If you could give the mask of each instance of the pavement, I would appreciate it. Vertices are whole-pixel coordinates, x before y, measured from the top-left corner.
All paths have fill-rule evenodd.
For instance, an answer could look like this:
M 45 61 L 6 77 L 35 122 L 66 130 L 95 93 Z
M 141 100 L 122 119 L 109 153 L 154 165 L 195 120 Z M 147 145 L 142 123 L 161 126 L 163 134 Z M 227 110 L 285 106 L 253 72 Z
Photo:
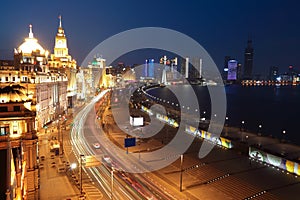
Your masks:
M 72 199 L 78 199 L 79 195 L 79 192 L 75 185 L 71 184 L 68 177 L 67 177 L 66 173 L 62 172 L 58 172 L 57 167 L 59 162 L 67 161 L 65 157 L 55 156 L 54 153 L 50 153 L 49 143 L 48 139 L 52 138 L 50 132 L 49 134 L 39 135 L 39 154 L 40 158 L 44 155 L 44 160 L 40 159 L 40 199 L 43 200 Z M 52 127 L 50 131 L 55 130 Z
M 84 171 L 83 175 L 82 188 L 83 194 L 80 193 L 80 175 L 78 167 L 79 165 L 78 160 L 75 156 L 72 149 L 72 145 L 69 138 L 70 124 L 72 120 L 72 114 L 70 114 L 66 122 L 66 129 L 62 128 L 60 130 L 64 139 L 63 144 L 64 153 L 60 152 L 60 155 L 55 155 L 55 153 L 50 151 L 50 143 L 53 136 L 58 138 L 58 134 L 57 123 L 55 122 L 49 125 L 47 130 L 41 130 L 39 133 L 39 149 L 40 165 L 39 163 L 40 171 L 40 190 L 39 199 L 44 200 L 76 200 L 80 199 L 95 200 L 99 200 L 103 198 L 101 191 L 95 186 L 91 178 L 87 176 L 87 175 Z M 77 169 L 72 170 L 70 166 L 71 163 L 77 163 Z M 65 170 L 59 172 L 58 167 L 64 166 Z
M 216 146 L 210 154 L 204 158 L 198 159 L 198 153 L 203 141 L 197 138 L 184 155 L 183 169 L 185 169 L 183 175 L 183 192 L 178 194 L 180 170 L 180 163 L 179 159 L 170 165 L 160 170 L 146 174 L 153 178 L 148 181 L 156 181 L 168 189 L 176 196 L 181 196 L 181 199 L 211 199 L 215 200 L 232 199 L 244 199 L 248 198 L 263 199 L 297 199 L 300 188 L 300 181 L 298 177 L 292 174 L 288 174 L 284 171 L 278 169 L 266 164 L 249 160 L 247 154 L 239 149 L 230 150 Z M 242 134 L 237 128 L 228 128 L 227 136 L 246 146 L 255 144 L 259 144 L 274 151 L 281 151 L 275 147 L 283 146 L 285 151 L 297 152 L 299 147 L 290 144 L 284 143 L 275 138 L 263 137 L 253 133 L 249 133 L 245 131 Z M 176 129 L 169 127 L 168 131 L 164 130 L 156 135 L 151 139 L 145 140 L 141 140 L 136 147 L 129 147 L 129 153 L 139 153 L 142 160 L 144 151 L 153 151 L 162 147 L 172 139 L 172 135 L 176 135 Z M 114 121 L 110 119 L 111 115 L 110 110 L 106 110 L 104 114 L 108 120 L 106 120 L 106 130 L 110 139 L 121 148 L 123 148 L 124 139 L 126 136 L 114 123 Z

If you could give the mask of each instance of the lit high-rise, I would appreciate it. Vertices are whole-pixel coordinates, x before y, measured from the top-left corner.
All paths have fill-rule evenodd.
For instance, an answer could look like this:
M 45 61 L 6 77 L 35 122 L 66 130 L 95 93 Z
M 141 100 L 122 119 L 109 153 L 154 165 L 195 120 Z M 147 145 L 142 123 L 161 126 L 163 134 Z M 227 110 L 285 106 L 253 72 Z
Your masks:
M 253 60 L 253 56 L 254 50 L 252 46 L 252 41 L 250 38 L 247 43 L 247 47 L 245 48 L 244 59 L 244 79 L 252 79 Z

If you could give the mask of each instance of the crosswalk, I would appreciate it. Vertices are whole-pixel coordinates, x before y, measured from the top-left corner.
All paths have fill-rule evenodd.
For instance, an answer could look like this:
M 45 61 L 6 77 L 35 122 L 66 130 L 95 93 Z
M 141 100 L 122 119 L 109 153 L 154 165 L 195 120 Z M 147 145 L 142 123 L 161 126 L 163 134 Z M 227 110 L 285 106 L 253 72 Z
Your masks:
M 66 155 L 67 155 L 71 154 L 73 150 L 72 145 L 70 141 L 71 140 L 66 140 L 68 141 L 64 141 L 64 151 Z
M 83 191 L 84 191 L 86 195 L 88 200 L 98 200 L 103 198 L 103 194 L 99 191 L 97 187 L 96 187 L 92 184 L 84 184 L 82 185 Z

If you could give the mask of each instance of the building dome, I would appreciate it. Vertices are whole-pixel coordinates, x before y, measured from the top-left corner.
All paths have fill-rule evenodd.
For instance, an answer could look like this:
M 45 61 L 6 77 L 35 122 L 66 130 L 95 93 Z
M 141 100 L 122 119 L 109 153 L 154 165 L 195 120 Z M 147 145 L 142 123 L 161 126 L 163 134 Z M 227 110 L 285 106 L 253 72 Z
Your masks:
M 35 38 L 34 38 L 32 30 L 32 25 L 28 26 L 30 27 L 29 37 L 27 38 L 25 38 L 25 40 L 18 48 L 18 52 L 21 52 L 25 54 L 30 54 L 34 51 L 39 51 L 41 55 L 45 54 L 45 51 L 43 47 L 39 44 L 37 39 Z

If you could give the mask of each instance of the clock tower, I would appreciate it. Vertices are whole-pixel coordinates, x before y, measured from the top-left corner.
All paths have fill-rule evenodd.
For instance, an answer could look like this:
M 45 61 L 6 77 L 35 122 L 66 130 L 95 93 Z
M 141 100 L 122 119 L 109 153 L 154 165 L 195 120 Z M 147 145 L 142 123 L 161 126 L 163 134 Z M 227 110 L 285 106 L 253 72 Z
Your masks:
M 57 33 L 55 37 L 54 54 L 51 54 L 50 58 L 48 61 L 50 71 L 53 72 L 65 73 L 67 77 L 68 81 L 67 91 L 68 103 L 68 107 L 73 107 L 74 105 L 74 100 L 76 99 L 77 89 L 76 77 L 77 69 L 77 63 L 75 59 L 73 59 L 71 55 L 69 55 L 67 44 L 67 39 L 65 35 L 64 30 L 62 26 L 62 19 L 60 15 L 59 18 L 59 25 Z
M 65 35 L 64 33 L 64 29 L 62 27 L 62 19 L 60 15 L 59 17 L 59 26 L 58 31 L 55 38 L 55 42 L 54 53 L 55 57 L 64 57 L 68 56 L 67 40 Z

